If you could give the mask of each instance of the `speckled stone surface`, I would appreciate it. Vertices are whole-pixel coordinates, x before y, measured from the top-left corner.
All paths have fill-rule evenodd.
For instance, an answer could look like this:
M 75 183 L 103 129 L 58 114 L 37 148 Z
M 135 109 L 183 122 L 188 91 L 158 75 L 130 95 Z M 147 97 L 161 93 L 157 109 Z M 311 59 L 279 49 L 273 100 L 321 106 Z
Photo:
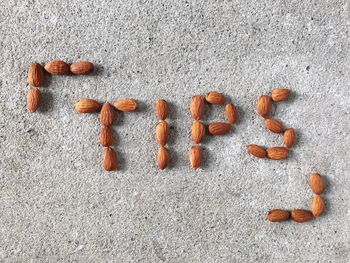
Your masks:
M 348 1 L 193 1 L 65 1 L 9 0 L 0 2 L 0 262 L 350 262 L 349 146 L 350 58 L 350 6 Z M 192 120 L 187 106 L 192 95 L 203 94 L 211 90 L 223 92 L 239 109 L 239 121 L 230 135 L 216 138 L 207 137 L 203 144 L 205 156 L 203 168 L 195 172 L 189 168 L 187 152 L 191 145 L 190 128 Z M 282 137 L 268 132 L 254 109 L 258 96 L 269 92 L 278 85 L 288 86 L 294 91 L 290 101 L 275 104 L 272 115 L 297 131 L 297 143 L 289 159 L 281 161 L 259 160 L 246 153 L 246 144 L 253 143 L 269 146 L 282 145 Z M 133 97 L 140 101 L 141 107 L 137 113 L 120 114 L 113 128 L 121 171 L 109 173 L 103 171 L 101 164 L 103 150 L 98 141 L 100 126 L 97 114 L 77 114 L 74 109 L 75 101 L 84 97 L 113 102 L 118 98 Z M 91 76 L 48 76 L 43 89 L 43 103 L 37 113 L 31 114 L 26 111 L 27 67 L 34 61 L 44 64 L 53 59 L 61 59 L 70 63 L 82 59 L 94 62 L 98 70 Z M 312 193 L 308 185 L 309 173 L 318 170 L 327 180 L 326 200 L 327 210 L 324 216 L 305 224 L 289 222 L 273 224 L 265 220 L 267 211 L 274 208 L 310 208 Z M 172 160 L 170 169 L 160 172 L 155 163 L 157 148 L 154 131 L 157 120 L 153 110 L 154 101 L 165 97 L 171 104 L 171 132 L 169 146 Z M 204 121 L 224 120 L 223 107 L 208 107 Z

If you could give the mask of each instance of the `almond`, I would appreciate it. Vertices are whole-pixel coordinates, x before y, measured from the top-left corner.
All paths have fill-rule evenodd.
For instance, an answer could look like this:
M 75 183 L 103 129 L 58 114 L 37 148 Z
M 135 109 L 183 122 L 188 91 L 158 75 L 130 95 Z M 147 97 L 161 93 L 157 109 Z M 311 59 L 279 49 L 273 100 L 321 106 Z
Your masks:
M 217 104 L 222 105 L 226 103 L 226 99 L 221 93 L 214 91 L 207 93 L 206 97 L 205 98 L 208 103 L 213 104 Z
M 156 114 L 160 120 L 165 120 L 168 116 L 169 110 L 169 106 L 167 101 L 163 99 L 161 99 L 157 101 L 155 105 L 155 110 Z
M 222 122 L 215 122 L 217 123 L 213 123 L 208 126 L 209 133 L 213 135 L 223 135 L 229 133 L 231 129 L 231 124 Z
M 82 113 L 90 113 L 95 112 L 101 108 L 100 104 L 96 101 L 92 99 L 84 98 L 78 101 L 75 106 L 76 111 Z
M 281 101 L 288 99 L 288 98 L 290 94 L 290 90 L 286 88 L 276 88 L 272 90 L 272 100 L 276 102 Z
M 196 169 L 200 167 L 201 166 L 202 154 L 202 148 L 199 146 L 192 146 L 189 152 L 189 157 L 192 168 Z
M 114 107 L 118 110 L 124 112 L 133 112 L 137 109 L 138 105 L 138 102 L 134 99 L 128 98 L 126 99 L 122 99 L 114 103 Z
M 32 87 L 28 93 L 27 96 L 27 108 L 29 112 L 35 112 L 39 106 L 41 101 L 41 94 L 40 90 L 36 87 Z
M 167 143 L 169 132 L 169 126 L 167 122 L 165 121 L 161 121 L 157 124 L 156 129 L 156 138 L 158 142 L 161 146 L 163 146 Z
M 271 101 L 269 96 L 265 95 L 261 96 L 260 96 L 257 103 L 257 110 L 259 114 L 265 118 L 269 116 L 271 105 Z
M 253 144 L 249 144 L 251 145 L 248 145 L 247 149 L 249 153 L 256 157 L 261 158 L 265 158 L 267 154 L 266 150 L 262 147 L 258 145 Z
M 319 195 L 323 193 L 325 189 L 325 181 L 323 177 L 320 174 L 316 173 L 312 173 L 310 177 L 310 186 L 312 190 L 314 193 Z
M 313 198 L 312 203 L 312 212 L 313 216 L 317 217 L 323 214 L 323 213 L 325 209 L 325 202 L 323 197 L 319 195 L 315 195 Z
M 100 121 L 102 125 L 108 126 L 112 125 L 116 118 L 116 113 L 113 107 L 109 102 L 105 102 L 102 107 L 99 115 Z
M 237 121 L 238 117 L 238 111 L 236 107 L 235 108 L 234 104 L 230 103 L 226 105 L 225 109 L 226 113 L 226 117 L 227 119 L 230 124 L 234 124 Z
M 190 105 L 190 109 L 192 116 L 195 120 L 199 120 L 203 116 L 205 109 L 204 100 L 202 96 L 197 95 L 192 97 Z
M 43 67 L 40 64 L 36 63 L 32 63 L 28 71 L 28 83 L 33 87 L 38 87 L 43 83 L 44 79 Z
M 116 153 L 113 148 L 109 147 L 106 147 L 104 150 L 103 166 L 106 171 L 112 171 L 117 169 L 118 163 L 117 157 Z
M 301 223 L 312 220 L 313 219 L 313 215 L 310 211 L 301 209 L 296 209 L 291 212 L 291 219 L 296 222 Z
M 287 147 L 290 148 L 294 145 L 295 139 L 295 132 L 293 128 L 291 128 L 287 129 L 284 133 L 284 142 Z
M 45 67 L 44 67 L 47 72 L 51 74 L 60 75 L 68 74 L 69 72 L 69 65 L 63 61 L 59 60 L 54 60 L 45 65 Z
M 267 219 L 272 222 L 279 222 L 288 220 L 290 217 L 290 212 L 285 210 L 277 209 L 275 209 L 268 212 Z
M 102 146 L 107 147 L 111 146 L 113 142 L 113 135 L 111 130 L 108 126 L 104 126 L 101 130 L 100 134 L 99 141 Z
M 158 152 L 157 158 L 157 162 L 159 167 L 162 171 L 164 169 L 168 166 L 169 160 L 169 153 L 168 149 L 162 146 L 161 146 Z
M 272 147 L 268 149 L 267 150 L 267 154 L 268 158 L 272 159 L 273 160 L 279 160 L 287 158 L 289 154 L 289 152 L 288 148 L 284 147 Z
M 76 62 L 70 65 L 70 70 L 73 74 L 80 75 L 85 75 L 89 74 L 94 71 L 94 67 L 93 63 L 92 63 L 88 61 L 78 61 L 80 62 Z
M 192 138 L 194 142 L 194 143 L 199 144 L 202 140 L 205 135 L 205 126 L 202 122 L 198 121 L 194 121 L 192 127 Z
M 267 118 L 269 119 L 265 119 L 265 127 L 272 132 L 277 133 L 282 133 L 284 131 L 284 127 L 283 127 L 282 123 L 277 120 L 272 118 Z

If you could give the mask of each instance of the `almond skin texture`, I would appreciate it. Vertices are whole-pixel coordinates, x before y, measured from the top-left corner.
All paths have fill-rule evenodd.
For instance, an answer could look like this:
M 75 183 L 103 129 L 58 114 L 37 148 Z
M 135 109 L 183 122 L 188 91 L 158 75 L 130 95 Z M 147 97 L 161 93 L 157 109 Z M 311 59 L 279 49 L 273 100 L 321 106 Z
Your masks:
M 286 88 L 276 88 L 272 90 L 272 95 L 271 93 L 272 100 L 276 102 L 280 101 L 287 100 L 290 95 L 290 90 Z
M 118 166 L 118 162 L 116 153 L 113 148 L 109 147 L 107 147 L 104 149 L 103 166 L 106 171 L 111 171 L 116 170 Z
M 268 212 L 267 219 L 272 222 L 280 222 L 288 220 L 290 217 L 290 212 L 288 211 L 277 209 L 275 209 Z
M 76 62 L 70 65 L 70 70 L 73 74 L 78 75 L 85 75 L 89 74 L 94 71 L 94 67 L 93 63 L 92 63 L 88 61 L 78 61 L 80 62 Z
M 166 100 L 162 99 L 161 99 L 157 101 L 155 105 L 155 110 L 156 114 L 160 120 L 165 120 L 168 116 L 169 110 L 169 106 Z
M 200 120 L 204 113 L 205 109 L 204 100 L 202 96 L 197 95 L 192 97 L 190 105 L 190 109 L 192 116 L 195 120 Z
M 108 126 L 112 125 L 116 118 L 116 113 L 113 106 L 108 102 L 105 102 L 102 107 L 99 115 L 100 121 L 102 125 Z
M 75 106 L 76 111 L 82 113 L 91 113 L 95 112 L 100 109 L 101 106 L 100 105 L 98 102 L 92 99 L 85 98 L 78 101 Z
M 63 61 L 59 60 L 54 60 L 45 65 L 45 69 L 48 73 L 56 75 L 64 75 L 69 73 L 70 69 L 68 64 Z
M 234 104 L 230 103 L 225 106 L 226 117 L 228 121 L 230 124 L 234 124 L 237 121 L 238 117 L 238 111 L 236 107 L 235 108 Z
M 313 197 L 312 204 L 312 212 L 313 216 L 318 217 L 322 215 L 325 209 L 325 203 L 324 198 L 320 195 L 316 195 Z
M 249 153 L 256 157 L 260 158 L 264 158 L 268 155 L 267 154 L 266 150 L 262 147 L 254 144 L 251 144 L 247 146 L 247 149 Z
M 156 138 L 158 142 L 161 146 L 165 146 L 166 142 L 167 143 L 169 132 L 169 126 L 167 122 L 165 121 L 161 121 L 157 124 L 156 129 Z
M 263 95 L 259 97 L 257 104 L 257 110 L 260 115 L 265 118 L 267 118 L 269 115 L 271 106 L 271 102 L 270 97 L 266 95 Z
M 191 165 L 192 168 L 195 169 L 199 168 L 201 166 L 202 154 L 202 148 L 199 146 L 192 146 L 189 152 L 189 157 Z
M 205 98 L 208 103 L 213 104 L 222 105 L 226 103 L 226 98 L 221 93 L 214 91 L 207 93 L 207 94 Z
M 194 142 L 194 143 L 199 144 L 202 140 L 205 135 L 205 126 L 202 122 L 198 121 L 194 121 L 192 127 L 192 138 Z
M 291 128 L 287 129 L 284 133 L 284 141 L 285 145 L 289 148 L 293 147 L 293 146 L 295 142 L 295 132 L 293 128 Z
M 104 126 L 101 130 L 99 140 L 100 144 L 104 147 L 108 147 L 112 145 L 113 141 L 113 135 L 111 130 L 108 126 Z
M 265 119 L 265 127 L 272 132 L 277 133 L 282 133 L 284 131 L 284 127 L 283 127 L 282 123 L 277 120 L 272 118 L 267 118 L 269 119 Z
M 161 146 L 158 152 L 157 158 L 157 162 L 159 167 L 161 170 L 165 169 L 168 165 L 170 157 L 169 158 L 169 153 L 168 149 L 162 146 Z
M 221 122 L 215 122 L 217 123 L 213 123 L 208 126 L 209 133 L 213 135 L 224 135 L 230 132 L 232 126 L 230 125 L 232 124 Z
M 32 63 L 28 71 L 28 83 L 33 87 L 40 87 L 44 80 L 44 75 L 43 68 L 40 64 L 36 63 Z
M 296 209 L 291 212 L 291 219 L 296 222 L 301 223 L 312 220 L 313 219 L 313 215 L 310 211 L 301 209 Z
M 268 149 L 267 150 L 267 154 L 268 158 L 272 159 L 273 160 L 279 160 L 287 158 L 289 154 L 289 152 L 288 148 L 284 147 L 272 147 Z
M 310 186 L 312 190 L 315 194 L 319 195 L 323 193 L 325 189 L 325 181 L 323 177 L 320 174 L 316 173 L 312 173 L 310 177 Z
M 138 102 L 134 99 L 129 98 L 125 99 L 122 99 L 114 103 L 114 107 L 118 110 L 124 112 L 134 112 L 138 107 Z
M 35 112 L 39 106 L 41 101 L 41 94 L 40 90 L 36 87 L 32 87 L 28 93 L 27 96 L 27 108 L 29 112 Z

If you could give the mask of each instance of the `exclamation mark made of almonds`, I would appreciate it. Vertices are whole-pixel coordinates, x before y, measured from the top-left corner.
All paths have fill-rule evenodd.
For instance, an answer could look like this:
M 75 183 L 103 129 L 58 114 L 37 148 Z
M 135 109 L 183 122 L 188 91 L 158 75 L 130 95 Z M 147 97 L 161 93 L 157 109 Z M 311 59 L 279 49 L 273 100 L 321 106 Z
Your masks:
M 155 107 L 155 112 L 158 118 L 159 118 L 159 122 L 156 127 L 156 139 L 160 146 L 157 156 L 157 162 L 158 166 L 161 170 L 165 169 L 168 165 L 170 158 L 169 151 L 166 146 L 168 140 L 169 132 L 169 126 L 166 120 L 165 120 L 168 116 L 169 110 L 169 106 L 166 100 L 162 99 L 161 99 L 156 102 Z

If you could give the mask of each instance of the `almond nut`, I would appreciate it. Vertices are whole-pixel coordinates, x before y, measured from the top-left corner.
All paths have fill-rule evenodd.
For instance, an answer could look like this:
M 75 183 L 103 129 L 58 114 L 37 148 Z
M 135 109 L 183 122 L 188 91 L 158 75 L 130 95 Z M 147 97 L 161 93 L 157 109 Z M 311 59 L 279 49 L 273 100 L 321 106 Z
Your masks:
M 310 211 L 301 209 L 296 209 L 291 212 L 291 219 L 296 222 L 301 223 L 312 220 L 313 219 L 313 215 Z
M 315 195 L 313 198 L 312 203 L 312 212 L 313 216 L 317 217 L 323 214 L 323 213 L 325 209 L 325 202 L 323 197 L 319 195 Z
M 230 124 L 234 124 L 237 121 L 238 117 L 238 111 L 236 107 L 235 108 L 234 104 L 230 103 L 226 105 L 225 109 L 226 113 L 226 117 L 227 119 Z
M 113 142 L 113 135 L 111 130 L 108 126 L 104 126 L 101 130 L 100 134 L 99 141 L 102 146 L 107 147 L 111 146 Z
M 202 122 L 198 121 L 194 121 L 192 127 L 192 138 L 194 142 L 194 143 L 199 144 L 202 140 L 205 135 L 205 126 Z
M 106 147 L 104 150 L 103 166 L 106 171 L 111 171 L 116 170 L 118 166 L 118 162 L 116 153 L 113 148 L 109 147 Z
M 189 157 L 192 168 L 196 169 L 200 167 L 201 166 L 202 154 L 202 148 L 199 146 L 192 146 L 189 152 Z
M 100 109 L 101 106 L 100 105 L 98 102 L 92 99 L 84 98 L 85 99 L 81 99 L 76 103 L 75 108 L 77 112 L 84 113 L 91 113 L 95 112 Z
M 291 128 L 287 129 L 284 133 L 284 141 L 285 145 L 289 148 L 293 147 L 295 140 L 295 132 L 293 128 Z
M 249 153 L 256 157 L 261 158 L 265 158 L 267 154 L 266 150 L 262 147 L 258 145 L 253 144 L 249 144 L 251 145 L 248 145 L 247 149 Z
M 43 83 L 44 79 L 43 67 L 40 64 L 36 63 L 32 63 L 28 71 L 28 83 L 33 87 L 38 87 Z
M 134 99 L 128 98 L 126 99 L 122 99 L 114 103 L 114 107 L 118 110 L 124 112 L 133 112 L 137 109 L 138 105 L 138 102 Z
M 275 119 L 271 118 L 267 118 L 266 120 L 265 118 L 265 127 L 272 132 L 277 133 L 282 133 L 284 131 L 284 127 L 283 127 L 282 123 Z
M 163 146 L 167 143 L 169 132 L 169 126 L 167 122 L 165 121 L 161 121 L 157 124 L 156 129 L 156 138 L 158 142 L 161 146 Z
M 208 126 L 208 130 L 210 134 L 215 135 L 224 135 L 230 132 L 231 128 L 231 124 L 222 122 L 215 122 L 217 123 L 213 123 Z
M 325 189 L 325 181 L 323 177 L 320 174 L 316 173 L 312 173 L 310 177 L 310 186 L 312 190 L 315 194 L 319 195 L 323 193 Z
M 269 116 L 271 105 L 271 101 L 269 96 L 265 95 L 261 96 L 260 96 L 257 103 L 257 110 L 260 115 L 265 118 Z
M 272 90 L 272 100 L 276 102 L 281 101 L 288 99 L 288 98 L 290 94 L 290 90 L 286 88 L 276 88 Z
M 273 160 L 279 160 L 287 158 L 289 154 L 289 152 L 288 148 L 284 147 L 272 147 L 268 149 L 267 150 L 267 154 L 268 158 L 272 159 Z
M 211 104 L 215 104 L 222 105 L 226 103 L 226 98 L 221 93 L 214 91 L 207 93 L 206 97 L 205 98 L 207 102 Z
M 85 75 L 89 74 L 94 71 L 94 67 L 93 63 L 92 63 L 88 61 L 78 61 L 80 62 L 76 62 L 70 65 L 70 70 L 73 74 L 80 75 Z
M 40 90 L 36 87 L 32 87 L 28 93 L 27 96 L 27 108 L 29 112 L 35 112 L 39 106 L 41 101 L 41 94 Z
M 162 171 L 164 169 L 168 166 L 169 160 L 169 152 L 167 148 L 162 146 L 161 146 L 158 152 L 157 158 L 157 162 L 159 167 Z
M 288 220 L 290 217 L 290 212 L 285 210 L 277 209 L 275 209 L 268 212 L 267 219 L 272 222 L 279 222 Z
M 155 105 L 155 110 L 156 114 L 160 120 L 165 120 L 168 116 L 169 110 L 169 106 L 167 101 L 163 99 L 161 99 L 157 101 Z
M 54 60 L 45 65 L 45 67 L 44 67 L 47 72 L 51 74 L 60 75 L 68 74 L 69 72 L 69 65 L 63 61 L 59 60 Z
M 192 116 L 195 120 L 200 120 L 204 113 L 205 109 L 204 100 L 202 96 L 197 95 L 192 97 L 190 105 L 190 109 Z
M 116 118 L 116 113 L 113 106 L 108 102 L 105 102 L 102 107 L 99 115 L 100 121 L 102 125 L 108 126 L 112 125 Z

